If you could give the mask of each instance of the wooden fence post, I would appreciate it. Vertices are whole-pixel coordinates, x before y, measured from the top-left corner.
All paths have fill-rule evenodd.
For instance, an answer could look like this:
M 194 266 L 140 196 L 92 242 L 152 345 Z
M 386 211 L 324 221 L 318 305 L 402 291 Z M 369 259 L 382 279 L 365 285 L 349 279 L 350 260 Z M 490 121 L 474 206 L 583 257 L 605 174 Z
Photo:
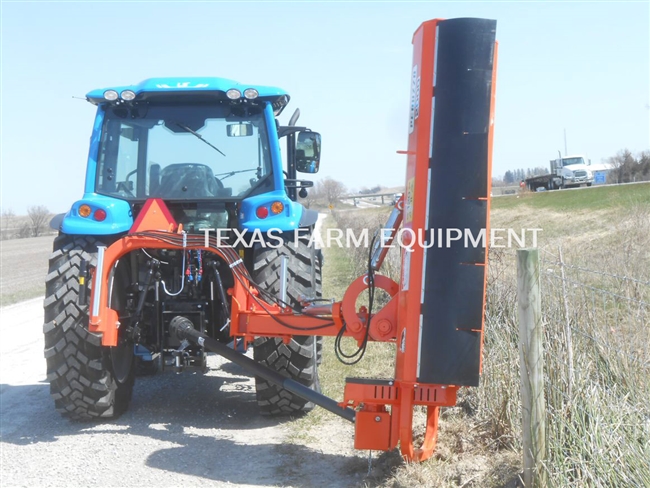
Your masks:
M 542 344 L 543 336 L 541 311 L 539 254 L 537 249 L 518 249 L 517 254 L 518 300 L 521 385 L 524 481 L 525 488 L 541 488 L 545 486 L 545 471 L 543 465 L 546 456 L 545 401 L 544 391 L 543 350 Z

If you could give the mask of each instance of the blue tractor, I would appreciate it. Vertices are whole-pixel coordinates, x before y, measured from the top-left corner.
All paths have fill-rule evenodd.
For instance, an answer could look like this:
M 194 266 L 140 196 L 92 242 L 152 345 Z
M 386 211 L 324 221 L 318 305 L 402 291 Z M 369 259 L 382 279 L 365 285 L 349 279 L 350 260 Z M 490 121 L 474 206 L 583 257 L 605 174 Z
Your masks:
M 178 341 L 169 331 L 169 322 L 179 313 L 191 320 L 195 328 L 222 342 L 238 346 L 229 333 L 229 288 L 233 279 L 226 264 L 212 254 L 198 250 L 144 249 L 129 253 L 114 266 L 110 282 L 110 308 L 118 311 L 120 323 L 118 346 L 102 347 L 100 335 L 88 329 L 89 271 L 97 265 L 98 248 L 112 244 L 130 231 L 147 201 L 159 198 L 188 235 L 215 233 L 236 249 L 258 288 L 295 308 L 321 297 L 321 255 L 308 242 L 319 215 L 297 203 L 298 196 L 305 197 L 313 182 L 297 178 L 297 172 L 317 173 L 320 161 L 320 134 L 295 125 L 300 111 L 296 110 L 287 126 L 280 126 L 276 118 L 289 102 L 289 94 L 278 88 L 248 85 L 221 78 L 154 78 L 135 85 L 90 91 L 86 99 L 98 107 L 90 143 L 83 198 L 75 202 L 67 213 L 56 216 L 51 225 L 58 230 L 46 280 L 45 319 L 44 329 L 48 379 L 57 410 L 71 419 L 105 418 L 122 414 L 129 404 L 137 368 L 150 372 L 159 368 L 205 370 L 206 360 L 203 348 Z M 294 336 L 289 340 L 259 336 L 253 344 L 255 360 L 317 391 L 321 338 L 310 336 Z M 263 414 L 293 414 L 311 409 L 314 404 L 260 378 L 256 378 L 257 401 Z M 273 232 L 280 245 L 269 247 L 246 239 L 257 232 Z M 280 138 L 286 138 L 286 169 L 281 155 Z

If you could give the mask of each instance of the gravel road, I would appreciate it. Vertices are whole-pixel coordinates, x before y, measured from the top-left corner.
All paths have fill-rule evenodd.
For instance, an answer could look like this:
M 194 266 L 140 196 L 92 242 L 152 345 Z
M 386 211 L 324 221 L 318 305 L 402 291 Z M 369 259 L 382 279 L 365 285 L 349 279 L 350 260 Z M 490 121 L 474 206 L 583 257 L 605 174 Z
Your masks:
M 153 487 L 180 486 L 353 486 L 361 481 L 367 469 L 363 454 L 353 450 L 352 425 L 329 414 L 317 421 L 309 421 L 310 417 L 298 424 L 287 418 L 271 419 L 258 415 L 253 379 L 241 368 L 213 355 L 207 357 L 210 371 L 204 375 L 185 373 L 178 375 L 171 372 L 137 378 L 132 402 L 128 411 L 118 419 L 94 423 L 75 423 L 62 418 L 55 410 L 45 375 L 46 366 L 43 354 L 42 317 L 42 297 L 0 308 L 0 482 L 1 486 L 56 486 L 67 487 L 144 485 Z M 2 294 L 15 296 L 43 286 L 41 277 L 29 283 L 19 281 L 26 266 L 33 266 L 44 277 L 53 236 L 21 240 L 15 250 L 21 260 L 8 260 L 9 253 L 2 252 Z M 327 215 L 321 213 L 317 229 Z
M 42 333 L 42 299 L 38 298 L 0 309 L 0 480 L 3 486 L 204 486 L 350 486 L 361 480 L 363 465 L 352 451 L 351 428 L 338 422 L 317 426 L 305 442 L 287 443 L 287 437 L 292 435 L 291 420 L 265 418 L 257 414 L 253 380 L 242 369 L 215 356 L 209 357 L 210 372 L 205 375 L 163 373 L 155 376 L 138 377 L 130 410 L 119 419 L 95 423 L 75 423 L 61 418 L 54 409 L 45 375 Z

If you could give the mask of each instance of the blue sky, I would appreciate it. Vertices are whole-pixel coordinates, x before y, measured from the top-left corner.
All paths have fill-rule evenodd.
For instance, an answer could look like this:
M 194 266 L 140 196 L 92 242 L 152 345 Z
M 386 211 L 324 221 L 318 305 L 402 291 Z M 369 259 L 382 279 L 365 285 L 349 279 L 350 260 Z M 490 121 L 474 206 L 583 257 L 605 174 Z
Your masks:
M 406 147 L 412 35 L 420 23 L 431 18 L 480 17 L 496 19 L 499 54 L 494 161 L 495 176 L 509 169 L 543 166 L 563 148 L 566 128 L 569 153 L 585 153 L 596 163 L 625 147 L 635 152 L 650 148 L 650 96 L 649 3 L 612 2 L 461 2 L 325 3 L 107 2 L 2 2 L 1 183 L 1 207 L 23 214 L 28 206 L 42 204 L 54 212 L 64 212 L 82 193 L 89 138 L 95 110 L 88 102 L 71 98 L 105 86 L 132 84 L 154 76 L 221 76 L 247 83 L 281 86 L 291 94 L 293 100 L 280 119 L 284 124 L 297 106 L 301 109 L 301 123 L 323 134 L 323 159 L 319 176 L 335 177 L 353 188 L 376 185 L 395 186 L 404 183 L 405 157 L 395 152 Z

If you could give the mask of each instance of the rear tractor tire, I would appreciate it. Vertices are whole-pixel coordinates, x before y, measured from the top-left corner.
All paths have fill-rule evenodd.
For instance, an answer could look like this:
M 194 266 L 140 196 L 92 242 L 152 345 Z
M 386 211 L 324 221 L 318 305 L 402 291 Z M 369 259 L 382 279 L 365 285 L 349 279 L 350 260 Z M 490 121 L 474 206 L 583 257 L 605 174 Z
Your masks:
M 134 382 L 134 366 L 133 343 L 120 337 L 118 347 L 104 347 L 101 343 L 101 334 L 93 333 L 88 330 L 88 307 L 78 304 L 79 286 L 79 269 L 82 259 L 95 267 L 97 246 L 105 245 L 92 237 L 59 235 L 55 240 L 49 263 L 49 272 L 46 279 L 46 294 L 44 304 L 44 326 L 45 354 L 50 391 L 58 411 L 64 416 L 74 420 L 117 417 L 127 409 L 132 393 Z M 113 289 L 111 307 L 119 311 L 125 304 L 125 288 L 118 284 Z M 128 267 L 125 260 L 121 260 L 115 272 L 115 283 L 124 283 L 128 278 Z
M 276 297 L 280 295 L 280 276 L 281 256 L 288 256 L 287 271 L 288 278 L 287 301 L 292 307 L 299 307 L 301 297 L 321 297 L 321 262 L 314 249 L 308 246 L 306 242 L 298 241 L 297 247 L 292 241 L 277 249 L 267 247 L 258 250 L 255 257 L 253 279 L 261 288 Z M 281 339 L 261 337 L 256 339 L 253 346 L 255 360 L 289 378 L 293 379 L 314 390 L 320 392 L 318 372 L 322 351 L 322 337 L 310 336 L 293 336 L 289 343 L 285 344 Z M 316 405 L 261 378 L 256 377 L 256 398 L 262 415 L 291 415 L 311 411 Z

